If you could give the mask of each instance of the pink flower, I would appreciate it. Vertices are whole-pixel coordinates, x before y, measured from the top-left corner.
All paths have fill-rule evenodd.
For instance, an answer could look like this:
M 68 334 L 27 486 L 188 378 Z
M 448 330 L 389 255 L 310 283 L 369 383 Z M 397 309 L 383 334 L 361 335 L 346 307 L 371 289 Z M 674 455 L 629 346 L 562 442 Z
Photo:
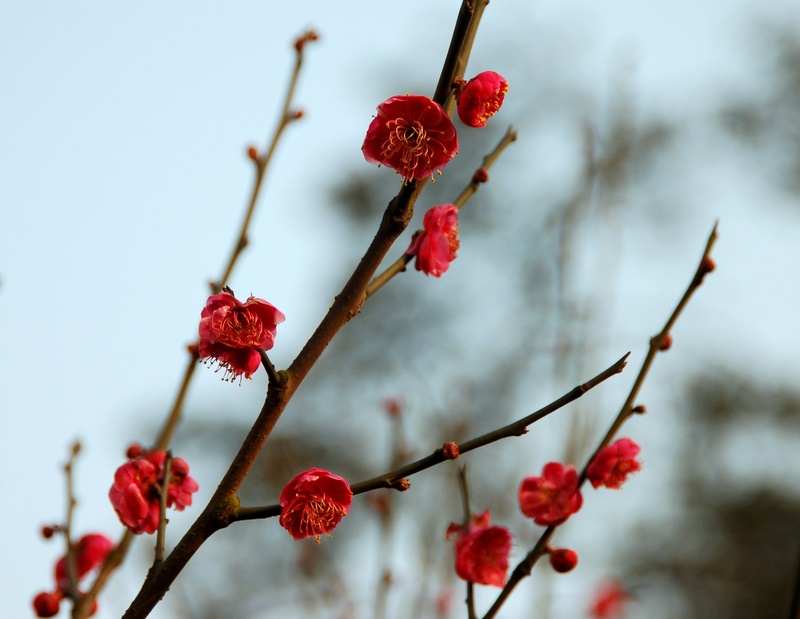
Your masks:
M 519 500 L 522 513 L 526 516 L 534 519 L 535 523 L 542 526 L 558 525 L 567 520 L 569 516 L 578 511 L 582 504 L 582 496 L 578 487 L 578 474 L 573 466 L 567 466 L 557 462 L 551 462 L 545 465 L 541 478 L 533 476 L 524 479 L 519 490 Z
M 102 534 L 86 534 L 75 544 L 76 564 L 76 577 L 79 581 L 92 571 L 102 565 L 106 557 L 114 546 L 113 541 Z M 69 579 L 67 569 L 67 559 L 65 555 L 56 563 L 55 572 L 56 585 L 65 592 L 69 586 Z
M 448 540 L 452 534 L 456 534 L 455 549 L 456 558 L 455 567 L 457 575 L 464 580 L 469 582 L 500 587 L 504 586 L 509 565 L 509 557 L 513 537 L 506 527 L 490 526 L 491 516 L 489 510 L 485 510 L 482 514 L 476 515 L 465 528 L 452 522 L 447 531 Z
M 455 127 L 443 108 L 427 97 L 420 95 L 399 95 L 386 100 L 377 107 L 377 114 L 369 126 L 362 148 L 365 159 L 371 163 L 387 166 L 403 176 L 406 182 L 433 176 L 434 172 L 442 169 L 458 153 L 458 139 Z
M 455 259 L 460 245 L 458 237 L 458 208 L 451 204 L 431 207 L 424 216 L 423 225 L 424 231 L 415 235 L 410 246 L 405 253 L 412 256 L 416 256 L 415 269 L 438 278 L 448 270 L 450 262 Z
M 75 561 L 75 586 L 89 573 L 102 565 L 114 545 L 108 537 L 100 534 L 87 534 L 74 543 Z M 52 592 L 42 592 L 36 595 L 33 601 L 33 606 L 37 617 L 52 617 L 59 613 L 60 602 L 64 597 L 70 586 L 66 554 L 56 562 L 55 571 L 56 590 Z M 95 614 L 96 602 L 91 614 Z
M 230 292 L 226 291 L 208 298 L 206 306 L 202 311 L 199 327 L 200 338 L 198 351 L 201 358 L 214 358 L 225 371 L 224 380 L 231 379 L 242 375 L 249 380 L 261 363 L 260 350 L 268 350 L 273 348 L 277 325 L 285 320 L 285 316 L 271 304 L 259 298 L 251 297 L 244 303 L 240 302 Z
M 567 573 L 576 567 L 578 562 L 578 556 L 575 551 L 567 548 L 559 548 L 557 549 L 548 549 L 549 560 L 554 570 L 559 573 Z
M 136 534 L 146 533 L 151 534 L 157 530 L 160 516 L 161 483 L 164 476 L 166 453 L 162 450 L 155 451 L 142 451 L 143 455 L 130 460 L 117 469 L 109 495 L 112 504 L 121 522 L 132 532 Z M 200 488 L 197 483 L 189 474 L 189 465 L 182 458 L 172 458 L 170 465 L 170 478 L 167 490 L 167 507 L 181 511 L 192 503 L 192 494 Z
M 463 123 L 471 127 L 484 127 L 487 120 L 497 112 L 502 105 L 504 97 L 508 90 L 508 84 L 502 76 L 492 71 L 487 71 L 479 74 L 469 81 L 459 93 L 457 99 L 457 108 L 459 117 Z
M 618 490 L 626 480 L 628 475 L 641 470 L 642 465 L 640 461 L 636 459 L 641 450 L 640 446 L 629 438 L 621 438 L 601 450 L 587 468 L 587 477 L 595 489 L 601 486 Z
M 297 540 L 313 536 L 318 543 L 322 534 L 330 537 L 330 532 L 337 526 L 344 516 L 348 514 L 352 500 L 352 492 L 347 481 L 341 477 L 319 468 L 313 468 L 294 477 L 284 488 L 280 497 L 281 512 L 280 524 Z
M 594 619 L 623 619 L 625 606 L 630 596 L 620 583 L 612 580 L 601 584 L 596 590 L 592 601 L 589 608 L 589 615 Z

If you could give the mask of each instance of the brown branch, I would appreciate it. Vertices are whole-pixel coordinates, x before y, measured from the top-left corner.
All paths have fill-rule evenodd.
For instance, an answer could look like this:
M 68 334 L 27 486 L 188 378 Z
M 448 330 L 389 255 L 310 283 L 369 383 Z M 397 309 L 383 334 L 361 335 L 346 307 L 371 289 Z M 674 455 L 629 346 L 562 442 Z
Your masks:
M 579 481 L 579 488 L 585 483 L 588 467 L 599 451 L 609 444 L 623 424 L 631 415 L 635 414 L 633 405 L 656 356 L 669 333 L 693 294 L 702 283 L 705 276 L 715 268 L 710 254 L 717 239 L 717 223 L 715 223 L 693 278 L 664 326 L 658 334 L 651 338 L 648 353 L 637 376 L 626 400 L 608 431 L 582 469 Z M 530 575 L 534 565 L 546 552 L 547 546 L 557 526 L 548 526 L 534 547 L 515 568 L 507 583 L 483 618 L 492 619 L 519 582 Z
M 67 589 L 67 596 L 74 601 L 79 600 L 78 585 L 77 556 L 73 538 L 73 521 L 74 511 L 77 504 L 74 493 L 74 465 L 81 448 L 81 443 L 77 441 L 71 446 L 69 459 L 64 466 L 64 470 L 66 479 L 67 501 L 66 519 L 63 531 L 66 544 L 66 567 L 68 584 Z
M 144 619 L 165 594 L 170 585 L 201 545 L 215 532 L 227 526 L 234 520 L 239 509 L 237 492 L 264 444 L 292 396 L 338 331 L 358 313 L 365 299 L 366 287 L 395 240 L 405 229 L 413 214 L 413 207 L 426 181 L 418 180 L 402 186 L 398 194 L 388 205 L 375 237 L 348 281 L 311 337 L 287 370 L 277 372 L 276 379 L 269 382 L 266 400 L 255 422 L 207 506 L 160 567 L 149 574 L 140 591 L 124 615 L 124 619 Z M 460 12 L 453 37 L 451 48 L 456 46 L 462 28 L 462 16 Z M 437 90 L 441 90 L 445 81 L 452 83 L 452 72 L 444 69 Z
M 463 514 L 463 527 L 468 527 L 472 518 L 472 512 L 470 502 L 470 495 L 467 474 L 467 465 L 465 464 L 459 468 L 458 475 L 459 486 L 462 498 Z M 466 581 L 466 597 L 465 602 L 467 607 L 468 619 L 477 619 L 477 615 L 475 610 L 474 593 L 474 583 L 470 581 Z
M 153 568 L 156 568 L 163 562 L 165 554 L 165 548 L 166 526 L 168 522 L 166 515 L 171 470 L 172 456 L 171 450 L 167 450 L 165 457 L 163 478 L 160 482 L 159 522 L 154 553 L 154 559 Z
M 411 261 L 412 257 L 405 253 L 370 282 L 365 293 L 366 298 L 370 297 L 395 276 L 405 270 L 407 264 Z M 510 126 L 506 133 L 496 147 L 488 154 L 484 158 L 481 166 L 478 170 L 488 171 L 494 164 L 505 149 L 509 145 L 517 139 L 517 133 Z M 452 204 L 461 209 L 477 191 L 480 185 L 485 182 L 476 171 L 472 178 Z
M 247 234 L 263 183 L 264 176 L 280 139 L 286 127 L 300 116 L 290 111 L 303 60 L 304 45 L 296 45 L 297 55 L 295 65 L 291 75 L 278 124 L 266 153 L 255 160 L 256 173 L 250 197 L 238 238 L 233 248 L 223 271 L 223 275 L 218 282 L 211 283 L 212 292 L 219 292 L 227 282 L 242 252 L 248 243 Z M 105 585 L 114 570 L 122 563 L 133 540 L 133 534 L 126 530 L 115 548 L 110 552 L 86 596 L 82 598 L 73 611 L 73 619 L 87 619 L 91 610 L 93 601 Z M 198 356 L 195 349 L 190 349 L 190 355 L 178 393 L 168 416 L 155 442 L 155 449 L 166 449 L 181 419 L 184 404 L 188 389 L 197 366 Z M 313 40 L 307 32 L 301 39 Z
M 515 422 L 457 445 L 460 455 L 506 438 L 524 435 L 530 425 L 581 397 L 587 392 L 611 377 L 623 371 L 628 353 L 611 366 L 590 380 L 574 388 L 560 398 L 531 414 Z M 407 488 L 407 478 L 448 460 L 441 447 L 430 455 L 378 476 L 351 486 L 354 495 L 381 488 L 403 489 Z M 272 505 L 264 507 L 240 508 L 231 521 L 238 521 L 268 518 L 280 515 L 280 505 Z

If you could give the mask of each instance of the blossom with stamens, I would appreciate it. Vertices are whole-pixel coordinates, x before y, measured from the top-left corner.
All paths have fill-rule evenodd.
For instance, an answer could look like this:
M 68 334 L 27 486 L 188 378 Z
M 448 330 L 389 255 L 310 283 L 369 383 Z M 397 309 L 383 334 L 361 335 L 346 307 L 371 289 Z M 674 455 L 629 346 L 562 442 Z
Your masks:
M 458 236 L 458 209 L 453 203 L 431 207 L 426 213 L 423 220 L 424 231 L 415 235 L 410 246 L 405 253 L 416 257 L 415 268 L 430 276 L 439 277 L 448 270 L 450 262 L 456 258 L 460 243 Z
M 548 526 L 561 524 L 580 509 L 583 500 L 578 485 L 579 477 L 576 468 L 556 462 L 546 463 L 541 477 L 533 476 L 525 478 L 520 486 L 518 496 L 521 510 L 524 515 L 534 519 L 535 523 L 541 526 Z
M 199 356 L 204 359 L 209 358 L 215 359 L 225 372 L 224 379 L 234 380 L 238 375 L 250 379 L 261 363 L 260 350 L 268 350 L 273 348 L 277 325 L 285 320 L 284 314 L 265 300 L 253 297 L 248 298 L 244 303 L 239 301 L 227 290 L 208 298 L 206 305 L 202 311 L 199 327 Z
M 464 580 L 469 582 L 500 587 L 504 586 L 509 565 L 509 558 L 513 537 L 507 528 L 491 524 L 491 516 L 488 508 L 483 513 L 473 516 L 471 521 L 464 527 L 455 523 L 450 524 L 447 531 L 447 539 L 456 534 L 455 549 L 456 558 L 455 567 L 457 575 Z
M 353 495 L 348 482 L 343 478 L 323 469 L 313 468 L 294 477 L 284 488 L 280 497 L 281 512 L 280 523 L 296 540 L 314 537 L 318 543 L 322 534 L 330 537 L 330 533 L 349 512 Z
M 508 82 L 499 74 L 492 71 L 487 71 L 479 74 L 466 83 L 457 96 L 457 109 L 459 117 L 463 123 L 471 127 L 481 128 L 485 126 L 488 119 L 496 113 L 503 104 L 504 97 L 508 90 Z
M 369 126 L 362 148 L 365 159 L 371 163 L 387 166 L 403 176 L 406 182 L 429 177 L 433 180 L 433 173 L 442 169 L 458 152 L 458 139 L 455 127 L 442 106 L 423 95 L 399 95 L 386 100 L 377 107 L 377 114 Z

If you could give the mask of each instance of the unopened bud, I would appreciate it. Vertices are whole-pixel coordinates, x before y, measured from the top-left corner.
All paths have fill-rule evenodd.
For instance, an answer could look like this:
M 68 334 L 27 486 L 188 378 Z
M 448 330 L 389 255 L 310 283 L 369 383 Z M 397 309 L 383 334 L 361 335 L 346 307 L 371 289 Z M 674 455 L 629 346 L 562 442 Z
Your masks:
M 52 593 L 48 592 L 41 592 L 33 599 L 33 606 L 37 617 L 53 617 L 58 614 L 61 598 L 61 594 L 57 591 Z
M 489 179 L 489 175 L 486 169 L 481 167 L 476 170 L 472 178 L 472 183 L 486 183 Z
M 699 269 L 702 274 L 706 274 L 711 272 L 715 270 L 716 265 L 713 259 L 709 256 L 705 256 L 702 261 Z
M 665 334 L 661 339 L 659 346 L 659 351 L 665 351 L 670 349 L 672 344 L 672 336 L 669 334 Z
M 458 445 L 454 442 L 448 442 L 443 445 L 442 450 L 443 455 L 446 459 L 450 460 L 454 460 L 459 457 L 460 453 Z
M 409 489 L 411 485 L 407 478 L 403 478 L 392 483 L 391 486 L 394 489 L 403 492 Z
M 632 413 L 641 415 L 646 413 L 646 407 L 643 405 L 637 405 L 632 409 Z
M 259 154 L 258 149 L 254 146 L 250 146 L 247 151 L 247 155 L 252 161 L 257 162 L 259 161 Z
M 295 40 L 294 45 L 295 49 L 301 53 L 305 45 L 309 41 L 316 41 L 320 38 L 316 31 L 310 29 L 301 36 Z
M 41 534 L 43 538 L 48 539 L 52 538 L 61 528 L 56 525 L 54 526 L 43 526 L 41 530 Z
M 559 573 L 566 573 L 575 568 L 578 562 L 578 556 L 576 552 L 567 548 L 562 548 L 556 549 L 548 548 L 549 558 L 551 564 L 554 570 Z
M 133 443 L 128 446 L 126 453 L 126 457 L 129 459 L 134 459 L 142 456 L 144 452 L 143 447 L 138 443 Z

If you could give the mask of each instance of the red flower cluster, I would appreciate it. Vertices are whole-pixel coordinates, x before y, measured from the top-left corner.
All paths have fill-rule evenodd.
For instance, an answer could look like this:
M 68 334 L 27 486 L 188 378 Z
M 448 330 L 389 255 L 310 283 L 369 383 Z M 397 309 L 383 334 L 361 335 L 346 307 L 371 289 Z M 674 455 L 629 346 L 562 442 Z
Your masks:
M 208 298 L 206 306 L 202 311 L 199 332 L 200 339 L 198 351 L 201 358 L 214 358 L 225 371 L 224 379 L 232 380 L 242 375 L 249 380 L 261 363 L 260 350 L 268 350 L 273 348 L 277 325 L 285 320 L 285 316 L 277 308 L 262 299 L 251 297 L 244 303 L 240 302 L 228 290 Z
M 330 533 L 349 512 L 353 495 L 348 482 L 341 477 L 319 468 L 313 468 L 294 477 L 284 488 L 280 497 L 280 503 L 282 510 L 279 523 L 297 540 L 313 536 L 318 543 L 322 534 L 330 537 Z
M 444 109 L 437 103 L 422 95 L 399 95 L 386 100 L 377 107 L 377 114 L 369 126 L 362 148 L 365 159 L 371 163 L 387 166 L 403 176 L 406 182 L 433 176 L 434 172 L 442 169 L 458 152 L 458 139 L 455 127 Z
M 109 498 L 121 522 L 134 534 L 153 533 L 159 528 L 161 484 L 164 477 L 166 452 L 162 450 L 151 451 L 141 450 L 141 455 L 134 457 L 117 469 L 114 478 L 114 482 L 109 492 Z M 189 474 L 189 465 L 182 458 L 173 458 L 170 462 L 170 473 L 167 491 L 167 507 L 174 508 L 179 511 L 192 504 L 192 494 L 198 490 L 198 484 Z
M 459 117 L 463 123 L 471 127 L 484 127 L 487 120 L 497 112 L 503 103 L 504 97 L 508 90 L 508 82 L 499 74 L 492 71 L 487 71 L 479 74 L 468 82 L 459 93 L 457 97 L 457 108 Z
M 565 521 L 582 506 L 583 499 L 578 486 L 579 476 L 574 466 L 567 466 L 557 462 L 551 462 L 545 465 L 541 477 L 532 476 L 524 479 L 519 489 L 518 496 L 521 510 L 524 515 L 533 519 L 536 524 L 543 526 L 559 525 Z
M 619 489 L 625 481 L 628 475 L 641 470 L 642 463 L 636 459 L 641 450 L 640 446 L 629 438 L 621 438 L 601 450 L 587 468 L 587 477 L 595 489 L 601 486 L 614 489 Z
M 405 253 L 416 257 L 415 264 L 416 269 L 434 277 L 439 277 L 448 270 L 450 262 L 456 258 L 460 243 L 458 237 L 458 208 L 451 203 L 430 208 L 426 213 L 423 220 L 423 231 L 415 235 L 410 246 Z
M 78 540 L 74 546 L 75 552 L 75 576 L 79 584 L 84 577 L 102 564 L 114 545 L 108 537 L 100 534 L 87 534 Z M 55 573 L 56 589 L 52 592 L 41 592 L 34 597 L 33 604 L 37 617 L 53 617 L 58 613 L 61 601 L 64 597 L 70 585 L 67 566 L 67 559 L 66 555 L 58 560 L 55 567 Z M 96 611 L 96 605 L 92 612 L 92 615 Z
M 490 525 L 491 517 L 488 509 L 482 513 L 473 517 L 472 521 L 465 527 L 452 522 L 447 529 L 447 539 L 456 534 L 455 549 L 456 558 L 455 567 L 457 575 L 464 580 L 469 582 L 500 587 L 504 586 L 509 565 L 509 558 L 513 537 L 509 530 L 504 527 Z

